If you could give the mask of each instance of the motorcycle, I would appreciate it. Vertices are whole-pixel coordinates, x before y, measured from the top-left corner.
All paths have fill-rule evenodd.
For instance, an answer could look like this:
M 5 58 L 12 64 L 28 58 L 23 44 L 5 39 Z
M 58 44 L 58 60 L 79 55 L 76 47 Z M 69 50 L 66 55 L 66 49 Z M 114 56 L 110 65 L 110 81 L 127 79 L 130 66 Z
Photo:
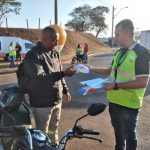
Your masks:
M 97 103 L 93 104 L 87 109 L 87 113 L 76 120 L 74 125 L 73 128 L 65 132 L 63 137 L 60 141 L 58 147 L 55 147 L 52 143 L 48 135 L 44 132 L 43 131 L 32 128 L 26 128 L 25 123 L 28 124 L 32 122 L 26 122 L 27 120 L 23 122 L 20 122 L 19 118 L 17 118 L 19 115 L 18 113 L 16 118 L 16 114 L 16 110 L 19 113 L 21 112 L 23 107 L 26 111 L 23 112 L 31 112 L 27 109 L 29 109 L 23 101 L 25 100 L 25 99 L 24 95 L 20 93 L 19 88 L 14 86 L 6 89 L 2 91 L 3 95 L 2 93 L 0 97 L 5 99 L 0 99 L 0 108 L 1 118 L 0 135 L 2 143 L 3 150 L 65 150 L 68 140 L 73 140 L 71 139 L 76 138 L 82 139 L 84 138 L 97 141 L 101 143 L 102 142 L 101 140 L 94 137 L 88 136 L 85 134 L 92 135 L 99 135 L 99 132 L 95 130 L 84 129 L 82 126 L 78 125 L 78 121 L 88 116 L 95 116 L 101 113 L 105 110 L 106 106 L 106 104 L 102 103 Z M 12 94 L 9 94 L 5 91 L 8 91 Z M 20 114 L 22 118 L 24 116 Z
M 74 64 L 76 62 L 81 62 L 79 63 L 83 62 L 82 63 L 85 61 L 84 56 L 84 54 L 79 54 L 76 52 L 75 56 L 72 58 L 71 63 L 72 64 Z

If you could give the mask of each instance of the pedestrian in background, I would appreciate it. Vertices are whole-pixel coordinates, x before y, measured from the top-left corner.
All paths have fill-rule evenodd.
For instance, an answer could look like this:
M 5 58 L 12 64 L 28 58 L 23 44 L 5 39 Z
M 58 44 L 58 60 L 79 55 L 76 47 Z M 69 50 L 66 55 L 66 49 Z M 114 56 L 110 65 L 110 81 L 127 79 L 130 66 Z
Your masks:
M 83 56 L 83 50 L 80 44 L 79 43 L 76 49 L 76 51 L 77 61 L 81 60 Z
M 14 43 L 12 41 L 9 46 L 9 58 L 10 64 L 10 68 L 15 67 L 15 66 L 16 52 L 14 47 Z
M 21 59 L 21 52 L 22 48 L 20 44 L 20 43 L 17 42 L 15 47 L 16 53 L 16 58 L 17 64 L 18 66 L 18 61 L 21 61 L 22 57 Z
M 110 83 L 105 83 L 104 85 L 107 92 L 107 97 L 109 101 L 109 111 L 113 128 L 114 128 L 115 136 L 116 141 L 115 150 L 136 150 L 137 146 L 137 142 L 136 131 L 138 116 L 140 109 L 142 105 L 144 95 L 149 78 L 149 55 L 148 50 L 139 44 L 135 42 L 133 38 L 134 34 L 134 27 L 132 21 L 127 19 L 121 21 L 116 25 L 115 30 L 115 38 L 116 42 L 120 48 L 116 53 L 113 59 L 111 66 L 107 68 L 95 67 L 88 64 L 86 65 L 92 70 L 100 74 L 106 75 L 110 75 Z
M 77 55 L 81 55 L 83 52 L 83 50 L 80 44 L 78 44 L 76 50 Z
M 62 103 L 62 98 L 67 102 L 71 101 L 71 96 L 69 93 L 68 88 L 64 79 L 64 76 L 72 76 L 75 72 L 75 68 L 71 67 L 63 71 L 62 67 L 61 66 L 61 62 L 59 56 L 59 54 L 54 48 L 57 44 L 59 37 L 58 33 L 52 28 L 48 26 L 42 30 L 41 37 L 41 41 L 38 42 L 36 46 L 31 49 L 26 55 L 24 61 L 24 66 L 27 74 L 30 79 L 29 86 L 28 84 L 29 90 L 29 100 L 33 111 L 34 117 L 35 115 L 36 128 L 45 131 L 50 137 L 52 142 L 56 145 L 59 143 L 58 136 L 58 125 L 60 120 Z
M 89 47 L 87 43 L 85 43 L 84 50 L 84 55 L 83 53 L 84 57 L 84 61 L 87 62 L 88 62 L 88 55 Z
M 15 47 L 16 51 L 16 59 L 17 61 L 21 61 L 22 57 L 21 59 L 21 52 L 22 48 L 19 42 L 17 42 Z

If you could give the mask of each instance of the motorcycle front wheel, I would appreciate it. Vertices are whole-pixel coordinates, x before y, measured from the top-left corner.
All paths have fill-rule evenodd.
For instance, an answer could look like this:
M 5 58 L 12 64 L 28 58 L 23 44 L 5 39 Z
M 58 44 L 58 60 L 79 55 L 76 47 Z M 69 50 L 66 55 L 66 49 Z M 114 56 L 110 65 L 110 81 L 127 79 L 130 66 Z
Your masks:
M 77 59 L 76 57 L 73 57 L 71 63 L 72 64 L 74 64 Z

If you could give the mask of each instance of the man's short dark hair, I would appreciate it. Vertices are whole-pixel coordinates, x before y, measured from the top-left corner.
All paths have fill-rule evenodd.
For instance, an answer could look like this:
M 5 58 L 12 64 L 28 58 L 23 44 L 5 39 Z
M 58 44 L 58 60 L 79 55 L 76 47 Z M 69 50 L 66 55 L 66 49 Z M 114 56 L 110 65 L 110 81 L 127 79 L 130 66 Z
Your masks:
M 56 35 L 57 33 L 57 31 L 53 28 L 49 26 L 45 27 L 42 31 L 42 34 L 46 34 L 44 33 L 51 35 Z
M 129 19 L 125 19 L 121 21 L 116 25 L 116 28 L 120 26 L 124 29 L 128 31 L 133 35 L 134 35 L 134 29 L 133 22 Z

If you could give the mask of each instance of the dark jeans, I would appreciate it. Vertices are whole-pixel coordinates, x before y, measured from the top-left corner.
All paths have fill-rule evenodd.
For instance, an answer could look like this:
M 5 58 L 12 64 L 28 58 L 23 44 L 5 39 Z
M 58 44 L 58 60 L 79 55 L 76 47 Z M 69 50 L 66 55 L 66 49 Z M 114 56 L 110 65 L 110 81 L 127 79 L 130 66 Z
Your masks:
M 87 53 L 84 53 L 84 60 L 87 61 L 88 61 L 88 57 Z
M 10 67 L 14 67 L 15 65 L 15 57 L 13 56 L 9 56 L 10 58 Z
M 132 109 L 118 105 L 111 103 L 109 103 L 109 111 L 111 119 L 112 125 L 114 129 L 115 134 L 116 142 L 115 150 L 136 150 L 137 145 L 136 132 L 136 126 L 139 110 L 140 109 Z

